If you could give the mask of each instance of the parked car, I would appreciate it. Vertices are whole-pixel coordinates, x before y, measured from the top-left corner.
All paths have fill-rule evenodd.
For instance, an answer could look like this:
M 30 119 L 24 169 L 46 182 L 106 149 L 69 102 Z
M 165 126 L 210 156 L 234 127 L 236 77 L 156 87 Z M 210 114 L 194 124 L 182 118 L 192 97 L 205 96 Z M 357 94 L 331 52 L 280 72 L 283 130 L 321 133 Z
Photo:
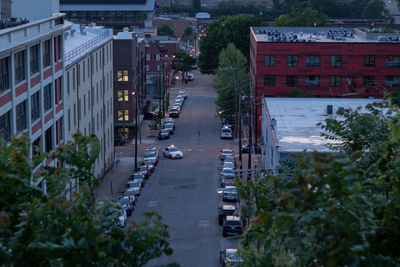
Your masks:
M 131 202 L 129 197 L 122 197 L 119 201 L 120 204 L 123 210 L 124 208 L 127 214 L 127 216 L 131 216 L 133 211 L 133 203 Z
M 233 137 L 232 128 L 227 126 L 225 126 L 221 128 L 220 134 L 220 138 L 223 139 L 233 139 Z
M 188 73 L 185 75 L 185 79 L 189 81 L 193 81 L 194 79 L 194 74 L 192 73 Z
M 235 172 L 233 168 L 224 167 L 221 171 L 220 176 L 222 178 L 228 178 L 235 177 Z
M 134 192 L 135 196 L 139 196 L 141 193 L 141 184 L 136 181 L 130 181 L 126 184 L 126 188 L 129 189 L 130 189 Z
M 144 160 L 143 163 L 143 165 L 145 165 L 149 167 L 151 171 L 152 172 L 153 172 L 155 167 L 153 162 L 148 160 Z
M 169 139 L 170 135 L 169 131 L 170 132 L 168 129 L 163 128 L 163 129 L 160 130 L 158 137 L 160 140 L 165 139 Z
M 197 66 L 196 65 L 192 65 L 191 68 L 191 70 L 197 70 Z
M 185 100 L 185 96 L 181 94 L 178 94 L 175 99 L 175 101 L 181 101 L 183 103 Z
M 171 124 L 168 123 L 164 125 L 164 129 L 167 129 L 168 130 L 170 135 L 174 134 L 174 128 L 172 124 Z
M 226 176 L 220 179 L 221 185 L 221 187 L 231 186 L 235 185 L 234 180 L 237 178 L 230 176 Z
M 241 235 L 243 232 L 243 225 L 240 219 L 240 217 L 236 216 L 226 216 L 226 218 L 223 224 L 223 229 L 222 236 L 225 237 L 229 235 L 233 235 L 231 236 L 237 235 Z
M 134 204 L 132 205 L 136 205 L 136 200 L 138 199 L 136 199 L 134 191 L 130 189 L 128 189 L 124 192 L 124 196 L 129 197 L 131 201 Z
M 147 148 L 146 148 L 145 152 L 152 152 L 156 153 L 157 160 L 159 157 L 159 155 L 157 147 L 149 147 Z
M 166 118 L 164 121 L 163 125 L 168 124 L 172 124 L 174 129 L 175 129 L 176 124 L 175 126 L 175 120 L 172 118 Z
M 238 250 L 237 249 L 229 248 L 222 251 L 220 251 L 220 263 L 221 263 L 223 267 L 231 266 L 235 266 L 238 265 L 243 262 L 243 260 L 240 254 L 238 254 Z
M 242 149 L 242 153 L 244 154 L 248 154 L 250 150 L 249 147 L 249 145 L 247 144 L 245 145 L 243 145 L 241 151 Z M 257 145 L 255 149 L 255 153 L 258 154 L 260 154 L 262 149 L 262 146 L 261 145 Z
M 153 112 L 144 112 L 144 114 L 143 119 L 148 120 L 154 119 L 153 118 L 157 115 Z
M 125 137 L 121 135 L 118 135 L 114 136 L 114 145 L 117 146 L 125 145 L 126 143 Z
M 235 168 L 236 166 L 236 161 L 234 157 L 232 156 L 228 156 L 230 155 L 224 157 L 224 162 L 227 161 L 227 162 L 231 162 L 235 164 Z
M 238 198 L 237 188 L 234 186 L 225 186 L 224 190 L 222 194 L 222 200 L 226 202 L 237 202 Z
M 151 171 L 149 167 L 146 165 L 141 165 L 143 166 L 139 166 L 137 171 L 142 174 L 145 179 L 149 179 L 150 175 L 151 175 Z
M 187 94 L 186 91 L 182 90 L 180 90 L 179 93 L 179 95 L 181 95 L 186 99 L 187 98 Z
M 176 118 L 180 117 L 179 116 L 179 110 L 175 108 L 171 108 L 169 111 L 169 117 Z
M 231 149 L 225 148 L 220 151 L 221 152 L 220 156 L 221 160 L 223 160 L 228 156 L 233 156 L 233 150 Z
M 224 161 L 222 165 L 222 168 L 230 168 L 235 169 L 235 165 L 234 162 L 228 161 Z
M 129 177 L 129 181 L 137 182 L 138 183 L 143 187 L 145 182 L 144 177 L 140 172 L 137 172 L 133 174 Z
M 158 153 L 157 153 L 153 151 L 146 151 L 144 155 L 143 161 L 151 161 L 155 164 L 153 165 L 157 165 L 158 161 Z
M 223 205 L 217 209 L 219 210 L 218 214 L 218 221 L 219 225 L 222 225 L 224 220 L 225 220 L 226 216 L 232 215 L 234 214 L 236 210 L 235 206 L 231 205 Z
M 183 154 L 179 149 L 172 145 L 173 146 L 168 147 L 163 149 L 163 153 L 164 157 L 168 157 L 172 159 L 181 159 L 183 158 Z
M 127 218 L 127 214 L 125 209 L 121 209 L 121 213 L 117 220 L 117 224 L 119 227 L 124 228 L 126 225 Z

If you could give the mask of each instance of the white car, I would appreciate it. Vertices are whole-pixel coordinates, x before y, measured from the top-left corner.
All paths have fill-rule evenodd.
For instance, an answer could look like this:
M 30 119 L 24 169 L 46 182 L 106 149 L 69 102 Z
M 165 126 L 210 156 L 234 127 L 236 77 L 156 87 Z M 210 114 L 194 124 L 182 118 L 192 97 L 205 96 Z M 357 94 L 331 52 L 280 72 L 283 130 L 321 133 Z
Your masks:
M 227 126 L 225 126 L 221 128 L 220 138 L 223 139 L 232 139 L 233 137 L 232 132 L 232 128 Z
M 182 90 L 180 90 L 179 93 L 179 95 L 181 95 L 186 99 L 187 98 L 187 94 L 186 91 Z
M 193 81 L 194 79 L 194 74 L 192 73 L 188 73 L 185 75 L 185 79 L 189 81 Z
M 135 195 L 140 195 L 141 191 L 141 184 L 135 181 L 130 181 L 126 184 L 126 188 L 131 190 L 133 191 Z
M 232 149 L 230 149 L 224 148 L 226 149 L 222 149 L 221 151 L 221 155 L 220 157 L 222 161 L 223 159 L 224 161 L 225 157 L 229 156 L 233 156 L 233 152 Z
M 121 209 L 121 213 L 117 220 L 117 224 L 119 227 L 124 228 L 126 225 L 127 218 L 127 214 L 125 209 Z
M 179 149 L 174 146 L 171 146 L 163 149 L 163 153 L 164 157 L 168 157 L 172 159 L 181 159 L 183 158 L 183 154 Z
M 144 156 L 143 161 L 150 161 L 154 162 L 154 165 L 157 165 L 158 161 L 158 153 L 157 153 L 153 151 L 146 151 Z

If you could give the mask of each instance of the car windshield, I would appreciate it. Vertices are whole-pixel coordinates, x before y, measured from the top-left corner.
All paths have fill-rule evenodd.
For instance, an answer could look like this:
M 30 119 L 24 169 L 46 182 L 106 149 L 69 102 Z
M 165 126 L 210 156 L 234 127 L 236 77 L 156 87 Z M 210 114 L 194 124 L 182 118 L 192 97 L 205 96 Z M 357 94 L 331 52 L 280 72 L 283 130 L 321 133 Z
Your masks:
M 232 162 L 234 161 L 234 158 L 230 156 L 224 158 L 226 159 L 224 160 Z
M 241 256 L 236 253 L 238 251 L 233 250 L 235 251 L 227 251 L 226 254 L 226 259 L 229 261 L 242 261 L 242 260 Z
M 128 191 L 125 191 L 124 195 L 129 196 L 133 196 L 134 194 L 134 192 L 130 190 L 126 190 Z
M 223 152 L 221 153 L 226 154 L 232 154 L 232 150 L 225 149 L 221 151 Z
M 240 222 L 238 221 L 228 221 L 228 225 L 240 225 Z
M 224 162 L 224 169 L 226 167 L 230 168 L 234 168 L 234 164 L 231 162 Z
M 145 154 L 145 158 L 152 157 L 156 157 L 156 153 L 154 152 L 148 152 L 146 153 Z
M 169 150 L 171 152 L 175 152 L 180 151 L 175 147 L 170 147 Z
M 130 183 L 130 188 L 138 188 L 141 186 L 137 183 Z
M 162 129 L 161 132 L 165 134 L 166 133 L 168 133 L 168 130 L 166 129 Z
M 131 177 L 131 179 L 142 179 L 142 175 L 139 173 L 135 173 L 137 174 L 132 174 Z
M 222 130 L 224 134 L 225 133 L 231 133 L 231 130 L 226 128 Z
M 147 166 L 142 166 L 138 169 L 141 171 L 147 171 Z
M 170 124 L 165 124 L 164 127 L 167 128 L 172 128 L 174 127 Z
M 223 173 L 228 174 L 233 174 L 234 173 L 233 169 L 229 168 L 224 168 L 223 171 Z
M 233 215 L 234 211 L 235 210 L 225 210 L 222 212 L 226 215 Z
M 123 198 L 119 200 L 119 203 L 122 205 L 128 205 L 129 203 L 129 202 L 128 198 Z
M 178 110 L 175 108 L 173 108 L 169 111 L 173 112 L 177 112 Z

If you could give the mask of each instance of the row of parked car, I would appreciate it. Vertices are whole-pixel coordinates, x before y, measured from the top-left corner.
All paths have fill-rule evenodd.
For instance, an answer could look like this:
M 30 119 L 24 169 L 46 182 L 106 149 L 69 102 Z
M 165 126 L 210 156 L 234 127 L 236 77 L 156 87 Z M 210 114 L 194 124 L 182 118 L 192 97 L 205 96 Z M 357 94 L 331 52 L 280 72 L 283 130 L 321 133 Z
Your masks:
M 235 205 L 238 201 L 238 194 L 236 186 L 234 185 L 234 181 L 236 178 L 235 170 L 236 166 L 236 161 L 233 150 L 228 148 L 223 148 L 220 152 L 221 165 L 220 178 L 222 201 L 227 203 L 223 203 L 218 209 L 218 221 L 219 225 L 222 225 L 222 237 L 233 236 L 243 235 L 244 227 L 239 215 L 239 208 Z M 242 258 L 238 253 L 237 248 L 228 248 L 220 252 L 220 261 L 223 266 L 233 266 L 242 262 Z
M 185 100 L 186 100 L 187 96 L 187 94 L 184 90 L 180 90 L 178 94 L 175 98 L 175 99 L 172 103 L 171 107 L 169 110 L 169 117 L 174 118 L 178 118 L 179 116 Z
M 125 187 L 125 190 L 122 197 L 119 200 L 122 209 L 122 213 L 118 221 L 118 225 L 121 227 L 125 227 L 127 218 L 127 216 L 131 216 L 137 201 L 138 196 L 140 196 L 142 188 L 144 187 L 146 180 L 150 178 L 152 172 L 154 171 L 155 167 L 158 163 L 159 158 L 158 151 L 156 147 L 151 147 L 146 149 L 141 166 L 138 167 L 135 173 L 131 174 Z

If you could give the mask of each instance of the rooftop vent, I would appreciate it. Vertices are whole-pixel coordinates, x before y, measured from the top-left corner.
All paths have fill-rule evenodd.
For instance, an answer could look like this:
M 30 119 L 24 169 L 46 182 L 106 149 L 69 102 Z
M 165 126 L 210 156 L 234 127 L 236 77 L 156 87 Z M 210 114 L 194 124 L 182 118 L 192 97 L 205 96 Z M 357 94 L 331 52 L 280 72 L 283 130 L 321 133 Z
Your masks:
M 327 115 L 332 115 L 333 113 L 333 105 L 327 105 Z

